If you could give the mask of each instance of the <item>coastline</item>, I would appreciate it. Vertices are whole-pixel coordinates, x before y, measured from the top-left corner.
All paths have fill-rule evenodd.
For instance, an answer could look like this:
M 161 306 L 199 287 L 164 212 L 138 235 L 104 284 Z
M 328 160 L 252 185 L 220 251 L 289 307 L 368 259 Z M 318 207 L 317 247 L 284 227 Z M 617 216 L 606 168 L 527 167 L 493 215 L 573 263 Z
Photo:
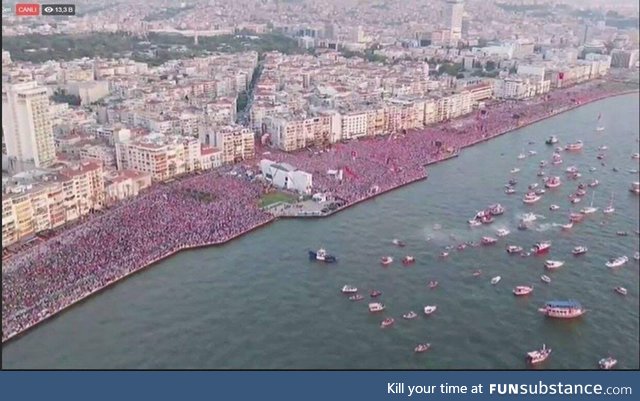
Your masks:
M 244 231 L 239 232 L 223 241 L 212 243 L 197 244 L 179 247 L 131 271 L 99 288 L 84 294 L 60 309 L 52 312 L 19 331 L 11 333 L 1 340 L 3 345 L 22 336 L 38 325 L 54 317 L 58 316 L 72 307 L 84 301 L 91 296 L 108 288 L 118 283 L 122 280 L 180 252 L 206 247 L 223 245 L 248 233 L 254 231 L 282 218 L 306 218 L 310 217 L 321 218 L 328 217 L 353 206 L 391 191 L 428 178 L 428 172 L 424 176 L 364 197 L 356 201 L 345 205 L 329 213 L 316 216 L 295 216 L 277 217 L 273 216 L 268 220 Z M 572 104 L 518 125 L 514 127 L 510 127 L 464 146 L 454 153 L 443 158 L 431 161 L 424 165 L 427 166 L 446 161 L 458 157 L 462 149 L 479 144 L 508 133 L 591 103 L 605 99 L 639 92 L 638 88 L 634 89 L 601 95 L 579 104 Z

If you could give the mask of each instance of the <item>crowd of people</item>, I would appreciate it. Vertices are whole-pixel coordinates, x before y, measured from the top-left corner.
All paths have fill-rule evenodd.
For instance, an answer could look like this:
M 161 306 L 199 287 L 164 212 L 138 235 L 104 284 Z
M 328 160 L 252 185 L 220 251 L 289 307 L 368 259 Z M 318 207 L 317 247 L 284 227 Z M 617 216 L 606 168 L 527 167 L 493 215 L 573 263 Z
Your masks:
M 210 244 L 219 244 L 272 220 L 273 216 L 259 209 L 259 199 L 264 190 L 262 186 L 243 177 L 213 172 L 158 186 L 139 198 L 123 203 L 103 214 L 43 242 L 4 262 L 2 282 L 2 341 L 117 280 L 181 249 Z M 491 105 L 466 117 L 441 124 L 435 127 L 336 144 L 329 149 L 288 153 L 271 151 L 268 158 L 289 163 L 301 170 L 313 173 L 313 191 L 324 193 L 343 200 L 346 206 L 379 193 L 426 177 L 425 165 L 450 157 L 463 148 L 572 107 L 619 91 L 606 85 L 598 87 L 595 83 L 555 92 L 532 100 Z

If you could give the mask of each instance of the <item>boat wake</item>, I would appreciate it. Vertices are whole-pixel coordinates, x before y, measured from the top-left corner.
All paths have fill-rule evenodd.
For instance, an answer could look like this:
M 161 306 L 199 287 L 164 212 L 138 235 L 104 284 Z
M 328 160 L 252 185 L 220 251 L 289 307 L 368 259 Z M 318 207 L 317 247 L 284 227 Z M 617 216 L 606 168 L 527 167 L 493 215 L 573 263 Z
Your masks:
M 561 226 L 561 224 L 553 223 L 544 223 L 546 224 L 541 224 L 535 228 L 535 231 L 542 232 L 552 229 L 552 228 L 557 226 Z

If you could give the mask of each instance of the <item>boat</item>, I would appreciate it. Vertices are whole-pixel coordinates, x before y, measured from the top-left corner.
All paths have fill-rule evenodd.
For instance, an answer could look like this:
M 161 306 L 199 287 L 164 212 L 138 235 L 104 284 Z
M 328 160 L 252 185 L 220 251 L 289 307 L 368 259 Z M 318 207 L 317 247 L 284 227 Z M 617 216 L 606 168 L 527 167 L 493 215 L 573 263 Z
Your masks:
M 640 159 L 640 153 L 633 153 L 631 156 L 631 158 L 636 160 Z
M 440 253 L 440 257 L 443 258 L 445 258 L 449 256 L 449 252 L 444 251 Z
M 488 209 L 490 214 L 493 216 L 498 216 L 504 214 L 505 210 L 505 209 L 502 205 L 498 203 L 499 204 L 490 205 Z
M 553 204 L 551 206 L 550 204 L 549 210 L 554 211 L 559 210 L 560 208 L 560 206 Z
M 547 174 L 544 171 L 540 170 L 539 172 L 538 170 L 537 176 L 539 177 L 543 177 Z
M 426 315 L 430 315 L 432 314 L 437 310 L 437 306 L 435 305 L 428 305 L 424 307 L 424 314 Z
M 565 150 L 570 151 L 578 151 L 582 150 L 583 146 L 583 142 L 580 140 L 577 141 L 573 143 L 570 143 L 565 146 Z
M 348 285 L 344 285 L 341 291 L 341 292 L 345 294 L 352 294 L 357 293 L 358 289 L 355 287 Z
M 492 285 L 495 285 L 500 282 L 501 278 L 501 276 L 496 276 L 492 278 L 490 282 L 491 282 Z
M 640 194 L 640 182 L 633 182 L 630 187 L 630 191 L 638 195 Z
M 629 169 L 628 172 L 632 174 L 638 174 L 639 170 L 635 169 Z
M 375 298 L 381 296 L 382 294 L 382 292 L 374 289 L 370 292 L 370 296 L 371 298 Z
M 617 365 L 617 360 L 612 357 L 607 357 L 599 360 L 598 364 L 601 370 L 609 370 L 613 368 Z
M 530 190 L 534 190 L 540 185 L 537 183 L 533 183 L 528 186 L 529 191 Z
M 627 263 L 628 261 L 628 257 L 626 256 L 621 256 L 619 257 L 610 259 L 610 260 L 605 263 L 606 266 L 610 268 L 616 268 L 621 266 Z
M 439 284 L 438 281 L 430 281 L 428 284 L 429 288 L 432 289 L 436 288 L 438 285 Z
M 579 172 L 578 167 L 574 165 L 569 167 L 564 171 L 568 174 L 573 174 Z
M 390 318 L 386 318 L 381 322 L 380 327 L 383 328 L 389 327 L 393 325 L 395 321 L 394 318 L 388 317 Z
M 482 222 L 479 220 L 473 219 L 468 221 L 470 227 L 477 227 L 482 225 Z
M 359 294 L 355 294 L 357 295 L 350 296 L 348 299 L 352 301 L 359 301 L 364 299 L 364 296 L 363 296 Z
M 611 214 L 615 212 L 615 209 L 613 205 L 613 192 L 608 206 L 603 209 L 603 213 L 606 214 Z
M 604 151 L 608 149 L 608 146 L 604 145 L 603 145 L 599 147 L 598 148 L 599 151 Z
M 368 307 L 370 312 L 379 312 L 384 310 L 385 309 L 385 305 L 381 303 L 377 302 L 373 303 L 369 303 Z
M 310 251 L 308 252 L 310 260 L 321 261 L 319 262 L 329 263 L 333 263 L 337 262 L 337 258 L 335 256 L 327 254 L 326 250 L 321 248 L 322 249 L 318 249 L 316 252 Z
M 502 229 L 497 230 L 496 235 L 499 237 L 504 237 L 510 234 L 510 232 L 509 230 L 505 228 L 500 228 Z
M 556 176 L 549 178 L 545 183 L 545 187 L 550 188 L 556 188 L 561 185 L 561 181 L 560 178 L 561 177 Z
M 526 158 L 526 155 L 524 153 L 520 153 L 517 157 L 518 160 L 521 160 Z
M 524 213 L 521 218 L 521 222 L 528 223 L 526 224 L 531 223 L 537 220 L 537 216 L 535 214 L 531 213 Z
M 551 246 L 551 242 L 549 241 L 543 241 L 535 244 L 532 250 L 532 252 L 537 253 L 535 254 L 540 254 L 548 252 Z
M 640 260 L 640 252 L 635 252 L 633 257 L 635 257 L 633 258 L 637 261 Z
M 554 149 L 555 151 L 555 153 L 559 153 L 563 151 L 564 150 L 563 147 L 559 146 L 558 146 Z
M 567 319 L 576 318 L 583 315 L 586 311 L 581 304 L 575 301 L 551 301 L 546 303 L 544 307 L 538 309 L 538 311 L 544 314 L 548 317 L 553 318 Z
M 545 275 L 542 275 L 540 276 L 541 280 L 542 281 L 546 283 L 550 283 L 551 282 L 551 278 Z
M 615 291 L 620 294 L 626 296 L 627 294 L 627 289 L 623 287 L 615 287 L 614 290 Z
M 561 224 L 560 227 L 564 230 L 570 230 L 573 226 L 574 222 L 573 221 L 569 221 L 569 222 L 565 224 Z
M 477 277 L 481 275 L 482 273 L 483 272 L 479 269 L 477 270 L 476 270 L 471 274 L 475 277 Z
M 484 236 L 486 237 L 482 237 L 481 243 L 484 245 L 492 245 L 496 243 L 497 243 L 497 239 L 492 237 Z
M 586 190 L 582 188 L 578 188 L 575 193 L 575 196 L 581 197 L 586 195 Z
M 593 188 L 594 187 L 598 186 L 599 184 L 599 180 L 595 179 L 593 181 L 588 184 L 588 186 Z
M 563 161 L 561 155 L 558 153 L 554 153 L 552 157 L 551 163 L 554 165 L 559 165 L 563 163 Z
M 529 156 L 533 156 L 537 154 L 537 151 L 533 150 L 529 150 L 528 153 Z
M 530 364 L 536 364 L 544 362 L 550 355 L 552 351 L 551 347 L 547 349 L 545 344 L 544 343 L 541 349 L 533 351 L 527 353 L 527 362 Z
M 459 244 L 456 248 L 459 251 L 461 251 L 467 248 L 468 245 L 464 243 Z
M 555 144 L 559 142 L 559 139 L 555 136 L 553 135 L 549 137 L 545 142 L 547 145 L 551 145 Z
M 482 224 L 489 224 L 493 223 L 494 220 L 492 216 L 490 215 L 485 215 L 485 216 L 480 219 L 482 220 L 480 220 Z
M 616 235 L 621 236 L 627 236 L 630 234 L 626 231 L 618 231 L 617 230 Z
M 601 160 L 605 159 L 606 155 L 601 153 L 599 154 L 595 157 L 599 160 Z
M 520 246 L 514 245 L 508 245 L 506 248 L 506 252 L 510 254 L 521 253 L 523 250 L 524 249 Z
M 546 268 L 552 270 L 552 269 L 556 269 L 561 267 L 564 265 L 564 261 L 552 260 L 546 260 L 544 265 L 545 265 Z
M 546 190 L 543 188 L 538 188 L 540 189 L 537 189 L 533 192 L 537 195 L 540 196 L 546 193 Z
M 539 164 L 540 167 L 543 168 L 541 167 L 546 167 L 548 163 L 546 160 L 541 160 Z
M 573 255 L 580 255 L 584 254 L 588 252 L 588 248 L 585 246 L 575 246 L 572 251 Z
M 430 343 L 422 343 L 415 346 L 414 351 L 416 353 L 422 353 L 427 351 L 430 349 L 431 345 Z
M 571 197 L 571 202 L 572 204 L 576 204 L 580 202 L 581 200 L 581 198 L 577 196 L 572 198 Z
M 506 195 L 507 194 L 515 194 L 516 192 L 516 190 L 514 188 L 510 187 L 505 190 Z
M 584 217 L 584 215 L 580 213 L 571 213 L 569 217 L 570 222 L 574 223 L 575 222 L 580 222 Z M 570 228 L 573 226 L 571 225 L 572 226 L 568 228 Z
M 393 258 L 390 256 L 385 256 L 381 258 L 381 263 L 383 266 L 387 266 L 391 264 L 393 262 Z
M 404 247 L 405 245 L 405 243 L 404 242 L 399 240 L 400 239 L 393 239 L 392 242 L 395 245 L 400 247 Z
M 414 319 L 418 316 L 416 312 L 412 311 L 409 312 L 403 315 L 403 318 L 409 320 Z
M 533 290 L 533 286 L 516 286 L 513 290 L 513 294 L 516 296 L 525 296 L 530 294 Z
M 409 265 L 415 262 L 415 258 L 412 256 L 405 256 L 402 261 L 403 265 Z
M 508 181 L 508 185 L 513 186 L 515 186 L 516 185 L 518 181 L 514 178 L 512 178 Z
M 518 168 L 514 168 L 510 170 L 510 173 L 514 174 L 519 172 L 521 170 Z
M 538 195 L 533 192 L 529 192 L 524 196 L 523 201 L 523 203 L 527 204 L 531 204 L 535 203 L 541 199 L 541 196 Z

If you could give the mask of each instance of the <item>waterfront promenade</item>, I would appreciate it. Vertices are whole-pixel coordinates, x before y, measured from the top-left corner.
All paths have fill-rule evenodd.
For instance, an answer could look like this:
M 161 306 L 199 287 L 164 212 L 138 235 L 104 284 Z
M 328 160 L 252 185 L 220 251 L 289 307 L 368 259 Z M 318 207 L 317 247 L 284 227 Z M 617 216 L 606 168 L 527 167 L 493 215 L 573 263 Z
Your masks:
M 3 342 L 19 334 L 92 294 L 182 249 L 223 243 L 274 220 L 273 216 L 259 209 L 258 202 L 263 190 L 259 184 L 250 182 L 246 179 L 222 175 L 214 172 L 156 187 L 149 194 L 120 206 L 75 228 L 11 258 L 3 270 Z M 288 162 L 301 169 L 314 173 L 314 191 L 328 193 L 346 201 L 344 208 L 427 176 L 423 165 L 443 160 L 463 148 L 592 101 L 624 92 L 624 86 L 592 83 L 567 90 L 556 91 L 547 97 L 518 103 L 489 106 L 485 111 L 434 127 L 399 135 L 356 141 L 338 145 L 325 152 L 271 153 L 270 158 Z M 339 168 L 347 172 L 341 181 L 326 175 L 327 170 Z

